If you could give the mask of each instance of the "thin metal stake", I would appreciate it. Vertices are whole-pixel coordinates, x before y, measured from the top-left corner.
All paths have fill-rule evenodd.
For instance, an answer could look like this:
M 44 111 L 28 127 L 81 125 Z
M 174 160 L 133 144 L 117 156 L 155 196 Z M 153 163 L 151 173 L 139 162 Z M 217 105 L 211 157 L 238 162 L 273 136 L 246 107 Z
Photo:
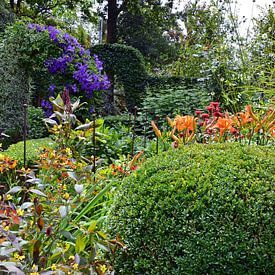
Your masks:
M 24 112 L 23 123 L 23 137 L 24 147 L 23 151 L 24 149 L 24 154 L 23 158 L 24 162 L 24 168 L 26 168 L 26 164 L 27 158 L 26 153 L 27 149 L 26 147 L 27 131 L 27 109 L 28 105 L 27 104 L 23 104 L 23 109 L 24 107 L 23 112 Z
M 136 118 L 137 112 L 137 108 L 135 105 L 134 110 L 134 119 L 132 133 L 132 150 L 131 155 L 133 158 L 134 154 L 134 150 L 135 136 Z
M 96 166 L 96 139 L 95 135 L 96 131 L 95 132 L 96 124 L 96 117 L 94 113 L 93 118 L 93 168 L 94 178 L 94 182 L 95 184 L 95 180 Z
M 148 115 L 147 110 L 145 110 L 145 115 L 144 130 L 144 150 L 146 148 L 147 134 L 147 129 L 146 125 L 147 127 Z

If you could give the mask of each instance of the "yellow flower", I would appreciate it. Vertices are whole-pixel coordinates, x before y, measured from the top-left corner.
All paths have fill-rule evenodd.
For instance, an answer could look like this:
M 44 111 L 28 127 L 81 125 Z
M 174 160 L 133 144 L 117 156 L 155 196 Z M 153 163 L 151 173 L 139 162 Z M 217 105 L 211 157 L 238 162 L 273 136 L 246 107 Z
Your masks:
M 24 214 L 24 210 L 20 208 L 16 210 L 18 216 L 23 216 Z
M 106 273 L 104 272 L 108 270 L 107 269 L 106 265 L 102 265 L 101 264 L 100 269 L 102 272 L 102 273 Z
M 67 193 L 66 192 L 63 196 L 63 198 L 67 200 L 68 198 L 69 200 L 69 194 Z
M 71 152 L 70 148 L 66 148 L 65 150 L 68 155 L 72 154 L 71 153 Z
M 78 269 L 78 264 L 76 263 L 74 264 L 73 265 L 73 269 L 76 270 Z
M 30 275 L 41 275 L 37 272 L 31 272 Z
M 52 264 L 51 267 L 51 268 L 54 272 L 57 268 L 56 264 Z
M 74 261 L 75 260 L 75 256 L 71 255 L 70 257 L 69 255 L 69 260 L 73 260 Z
M 5 226 L 4 229 L 5 231 L 9 231 L 9 226 Z
M 25 257 L 24 255 L 21 256 L 17 253 L 15 253 L 14 256 L 13 256 L 16 261 L 21 261 L 26 258 Z
M 13 195 L 7 194 L 6 196 L 6 200 L 12 200 L 13 197 L 11 196 Z

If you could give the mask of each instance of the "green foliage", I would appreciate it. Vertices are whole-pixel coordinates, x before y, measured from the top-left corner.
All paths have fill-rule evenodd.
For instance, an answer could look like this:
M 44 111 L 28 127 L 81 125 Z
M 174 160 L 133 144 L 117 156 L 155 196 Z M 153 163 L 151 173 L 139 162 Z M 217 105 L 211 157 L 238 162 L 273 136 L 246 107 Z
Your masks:
M 147 161 L 134 175 L 127 178 L 122 184 L 115 197 L 113 205 L 108 217 L 108 223 L 114 236 L 119 235 L 126 243 L 128 248 L 126 253 L 119 253 L 115 259 L 115 271 L 120 274 L 271 274 L 275 268 L 272 259 L 274 252 L 273 242 L 275 229 L 272 219 L 274 208 L 274 193 L 273 186 L 275 179 L 274 174 L 275 152 L 273 147 L 245 146 L 235 143 L 222 144 L 186 146 L 179 150 L 166 152 Z
M 145 82 L 147 75 L 144 61 L 143 57 L 140 52 L 132 47 L 118 44 L 100 44 L 102 45 L 97 45 L 92 48 L 92 52 L 98 55 L 104 64 L 104 69 L 107 73 L 115 76 L 115 80 L 120 84 L 123 85 L 127 107 L 131 112 L 135 106 L 139 106 L 141 104 L 141 100 L 144 95 L 145 86 Z
M 3 32 L 5 29 L 6 25 L 12 22 L 14 18 L 10 11 L 7 8 L 4 2 L 2 0 L 0 3 L 0 32 Z
M 47 136 L 48 132 L 47 128 L 44 121 L 43 122 L 44 117 L 44 113 L 42 109 L 38 107 L 38 108 L 31 106 L 29 106 L 28 109 L 28 139 L 35 139 L 42 138 L 46 136 Z
M 27 152 L 26 150 L 27 165 L 30 166 L 34 164 L 39 158 L 39 152 L 44 148 L 54 148 L 56 145 L 54 141 L 49 138 L 42 138 L 40 139 L 35 139 L 27 140 L 26 142 L 26 146 Z M 23 140 L 19 142 L 11 145 L 10 146 L 6 151 L 1 152 L 2 154 L 10 157 L 10 159 L 17 160 L 21 166 L 23 165 L 24 157 L 24 145 Z
M 23 106 L 24 102 L 28 102 L 29 100 L 28 87 L 29 89 L 28 80 L 25 75 L 25 71 L 19 67 L 19 63 L 17 57 L 11 54 L 7 54 L 2 51 L 4 45 L 0 45 L 0 83 L 1 81 L 0 90 L 0 131 L 10 136 L 12 138 L 6 139 L 4 143 L 11 143 L 18 140 L 22 137 L 23 121 L 23 116 L 24 110 Z
M 173 30 L 177 28 L 176 15 L 172 13 L 171 7 L 167 4 L 165 5 L 159 1 L 143 1 L 138 4 L 139 6 L 135 8 L 130 8 L 127 12 L 123 12 L 118 19 L 118 40 L 139 50 L 143 55 L 147 61 L 149 61 L 152 66 L 160 66 L 169 61 L 177 55 L 177 49 L 178 43 L 174 43 L 162 34 L 168 30 Z
M 29 104 L 32 91 L 31 78 L 32 74 L 38 75 L 38 71 L 40 79 L 47 79 L 46 84 L 45 81 L 40 82 L 39 90 L 35 92 L 38 94 L 45 92 L 45 91 L 49 85 L 50 78 L 44 76 L 47 72 L 44 63 L 45 59 L 54 53 L 53 45 L 50 42 L 47 34 L 42 32 L 40 33 L 29 30 L 23 23 L 18 22 L 13 25 L 8 27 L 3 34 L 2 42 L 0 45 L 0 80 L 1 84 L 0 89 L 0 130 L 11 136 L 11 138 L 7 142 L 9 143 L 18 141 L 22 138 L 23 118 L 23 103 Z
M 201 109 L 205 107 L 211 100 L 209 93 L 206 89 L 204 83 L 199 81 L 195 79 L 185 79 L 178 77 L 173 77 L 169 78 L 165 77 L 158 78 L 149 79 L 147 93 L 142 105 L 143 113 L 147 110 L 147 116 L 149 120 L 155 119 L 155 116 L 165 120 L 166 115 L 170 116 L 176 114 L 194 114 L 195 109 Z

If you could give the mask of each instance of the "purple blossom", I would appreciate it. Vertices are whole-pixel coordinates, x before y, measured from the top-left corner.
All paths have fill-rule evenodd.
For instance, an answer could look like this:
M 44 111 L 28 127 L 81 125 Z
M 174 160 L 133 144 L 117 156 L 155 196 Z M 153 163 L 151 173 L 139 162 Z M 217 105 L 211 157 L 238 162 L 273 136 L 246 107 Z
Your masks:
M 59 57 L 52 57 L 45 61 L 45 65 L 51 74 L 59 74 L 72 79 L 74 83 L 65 85 L 66 92 L 76 93 L 80 90 L 85 91 L 88 98 L 92 97 L 95 90 L 106 90 L 110 87 L 110 83 L 106 75 L 102 75 L 103 69 L 103 64 L 96 54 L 92 58 L 90 51 L 83 48 L 76 38 L 67 33 L 61 35 L 61 31 L 52 26 L 45 27 L 45 26 L 33 24 L 29 24 L 28 28 L 37 30 L 39 32 L 48 31 L 49 37 L 62 52 Z M 50 116 L 52 113 L 52 106 L 50 102 L 46 100 L 42 100 L 42 106 L 45 111 L 45 115 Z M 56 87 L 53 83 L 48 89 L 51 96 L 54 96 Z M 96 70 L 92 70 L 89 68 L 89 64 L 95 64 Z M 94 66 L 90 67 L 94 69 Z
M 89 111 L 91 114 L 95 112 L 93 111 L 95 111 L 93 106 L 90 106 Z
M 77 85 L 76 84 L 70 85 L 72 84 L 67 84 L 66 87 L 69 91 L 75 94 L 76 92 L 77 94 Z
M 51 84 L 48 89 L 49 93 L 50 91 L 50 96 L 54 96 L 54 91 L 56 87 L 54 84 Z
M 42 32 L 46 30 L 46 26 L 37 24 L 32 24 L 31 22 L 29 25 L 28 23 L 28 28 L 33 29 L 34 29 L 38 32 Z
M 48 30 L 49 34 L 51 40 L 55 42 L 58 42 L 58 35 L 60 32 L 59 30 L 52 26 L 48 26 Z
M 45 117 L 48 117 L 52 115 L 53 111 L 52 103 L 48 100 L 42 100 L 41 105 L 42 109 L 43 107 Z
M 56 59 L 51 57 L 51 58 L 45 61 L 45 64 L 51 74 L 63 73 L 63 74 L 65 73 L 69 63 L 72 61 L 72 57 L 67 55 L 63 56 L 62 56 Z
M 101 72 L 103 71 L 103 62 L 99 60 L 98 56 L 96 55 L 94 55 L 95 64 L 98 71 Z

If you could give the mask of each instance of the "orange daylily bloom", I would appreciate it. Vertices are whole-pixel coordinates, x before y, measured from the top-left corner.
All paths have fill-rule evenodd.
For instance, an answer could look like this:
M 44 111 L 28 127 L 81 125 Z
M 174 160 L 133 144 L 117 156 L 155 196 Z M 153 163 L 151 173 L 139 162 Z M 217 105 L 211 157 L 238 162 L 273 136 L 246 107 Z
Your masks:
M 196 125 L 196 119 L 192 116 L 187 116 L 189 115 L 183 116 L 181 116 L 177 115 L 174 120 L 175 125 L 177 129 L 179 132 L 184 130 L 185 129 L 189 129 L 187 130 L 192 131 L 194 132 Z
M 249 105 L 246 106 L 246 111 L 245 113 L 241 112 L 240 112 L 236 115 L 238 115 L 238 121 L 240 125 L 241 126 L 242 126 L 251 122 L 254 120 L 250 115 L 252 111 L 251 106 Z
M 230 130 L 232 127 L 233 120 L 230 118 L 229 117 L 225 118 L 219 117 L 216 123 L 212 128 L 218 128 L 220 131 L 220 136 L 224 136 L 223 135 L 226 130 Z
M 273 126 L 273 127 L 269 129 L 270 134 L 271 132 L 271 137 L 274 138 L 275 138 L 275 126 Z
M 259 120 L 253 112 L 252 107 L 251 105 L 247 105 L 246 107 L 246 111 L 251 118 L 255 121 L 258 122 L 258 120 Z

